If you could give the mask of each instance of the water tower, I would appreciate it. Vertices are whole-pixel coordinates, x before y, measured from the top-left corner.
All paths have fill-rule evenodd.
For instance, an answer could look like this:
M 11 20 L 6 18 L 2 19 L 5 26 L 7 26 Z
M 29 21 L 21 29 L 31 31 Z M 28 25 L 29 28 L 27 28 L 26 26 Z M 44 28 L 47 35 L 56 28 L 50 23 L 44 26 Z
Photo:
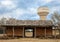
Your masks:
M 49 8 L 47 7 L 39 7 L 38 10 L 38 15 L 39 15 L 41 20 L 46 20 L 46 16 L 49 14 Z

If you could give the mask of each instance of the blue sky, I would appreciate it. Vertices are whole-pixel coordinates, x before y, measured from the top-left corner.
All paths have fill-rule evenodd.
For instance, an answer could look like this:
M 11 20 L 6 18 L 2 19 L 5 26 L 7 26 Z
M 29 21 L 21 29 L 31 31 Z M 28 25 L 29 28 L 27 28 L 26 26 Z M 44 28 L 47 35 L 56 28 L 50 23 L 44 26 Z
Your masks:
M 48 15 L 47 16 L 48 21 L 49 20 L 51 16 L 54 11 L 58 11 L 59 13 L 60 9 L 60 0 L 0 0 L 0 18 L 4 17 L 9 18 L 15 18 L 21 20 L 39 20 L 40 18 L 37 13 L 37 11 L 38 7 L 45 6 L 47 6 L 48 7 L 50 11 Z

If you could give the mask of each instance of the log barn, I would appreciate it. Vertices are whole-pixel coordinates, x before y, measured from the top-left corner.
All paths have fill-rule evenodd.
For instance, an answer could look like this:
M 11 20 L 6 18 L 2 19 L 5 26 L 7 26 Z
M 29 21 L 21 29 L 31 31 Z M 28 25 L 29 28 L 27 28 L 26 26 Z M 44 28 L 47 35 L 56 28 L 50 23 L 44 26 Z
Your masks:
M 52 21 L 48 20 L 42 21 L 44 20 L 26 20 L 22 21 L 24 20 L 18 20 L 20 21 L 16 21 L 15 23 L 12 23 L 12 21 L 7 21 L 6 24 L 1 24 L 0 27 L 0 34 L 1 36 L 10 37 L 24 37 L 22 38 L 27 37 L 31 37 L 35 38 L 39 37 L 40 39 L 40 37 L 45 38 L 55 36 L 53 32 L 53 26 L 55 28 L 52 23 Z

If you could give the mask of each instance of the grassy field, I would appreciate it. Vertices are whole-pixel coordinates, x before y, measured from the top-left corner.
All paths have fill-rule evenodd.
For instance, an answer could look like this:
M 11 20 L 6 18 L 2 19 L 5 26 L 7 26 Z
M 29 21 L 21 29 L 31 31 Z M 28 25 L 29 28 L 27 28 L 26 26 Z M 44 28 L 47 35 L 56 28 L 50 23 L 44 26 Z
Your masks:
M 0 42 L 60 42 L 60 39 L 44 39 L 32 38 L 20 38 L 18 39 L 6 39 L 8 40 L 3 39 L 1 40 L 0 38 Z

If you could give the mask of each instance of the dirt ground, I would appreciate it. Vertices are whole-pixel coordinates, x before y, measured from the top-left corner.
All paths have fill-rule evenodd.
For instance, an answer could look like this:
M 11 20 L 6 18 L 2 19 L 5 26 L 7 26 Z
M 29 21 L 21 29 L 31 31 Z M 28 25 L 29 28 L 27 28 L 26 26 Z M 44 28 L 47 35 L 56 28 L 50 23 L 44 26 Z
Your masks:
M 0 42 L 60 42 L 60 39 L 44 39 L 32 38 L 20 38 L 18 39 L 3 39 L 1 40 L 0 38 Z

